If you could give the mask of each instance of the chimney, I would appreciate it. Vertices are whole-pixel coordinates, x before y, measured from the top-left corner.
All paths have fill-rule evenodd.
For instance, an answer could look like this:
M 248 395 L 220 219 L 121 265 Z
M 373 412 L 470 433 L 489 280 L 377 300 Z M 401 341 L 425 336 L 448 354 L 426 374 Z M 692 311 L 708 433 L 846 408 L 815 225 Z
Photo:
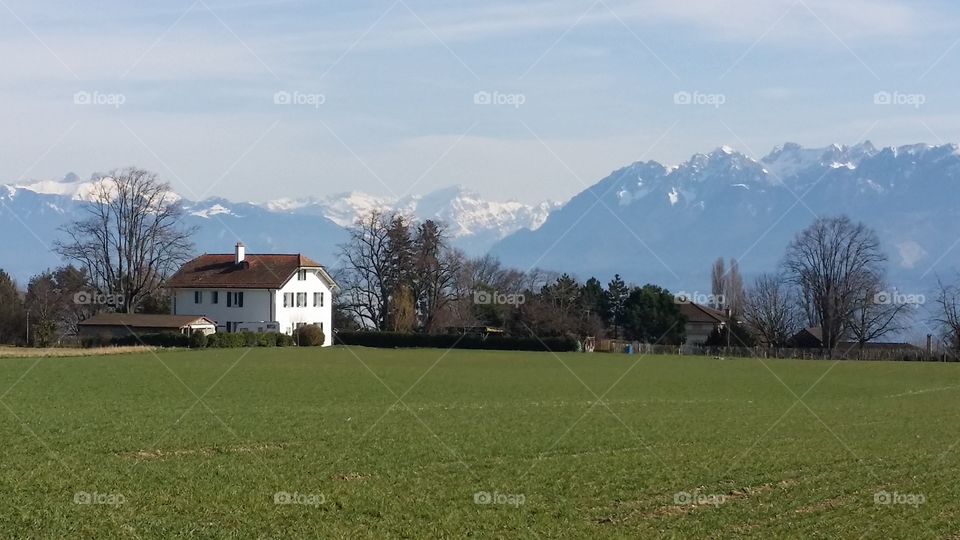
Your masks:
M 245 245 L 241 242 L 237 242 L 235 250 L 235 264 L 239 264 L 245 262 Z

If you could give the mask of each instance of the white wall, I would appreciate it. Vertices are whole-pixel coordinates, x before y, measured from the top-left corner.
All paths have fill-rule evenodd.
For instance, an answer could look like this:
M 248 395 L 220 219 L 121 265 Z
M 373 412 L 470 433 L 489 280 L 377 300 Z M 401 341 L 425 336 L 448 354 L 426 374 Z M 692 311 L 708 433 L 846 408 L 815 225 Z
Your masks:
M 276 292 L 274 300 L 275 304 L 276 320 L 280 325 L 280 331 L 286 333 L 292 333 L 296 323 L 317 324 L 322 326 L 325 336 L 325 345 L 332 345 L 332 297 L 331 290 L 321 278 L 316 270 L 307 270 L 306 281 L 299 281 L 296 275 L 288 281 L 284 288 Z M 283 293 L 294 293 L 294 303 L 296 292 L 307 293 L 307 307 L 283 307 Z M 324 302 L 323 307 L 313 307 L 313 292 L 324 292 Z
M 291 334 L 297 323 L 322 325 L 325 336 L 325 345 L 332 345 L 332 292 L 316 270 L 308 270 L 306 280 L 300 282 L 295 274 L 280 291 L 260 289 L 176 289 L 173 293 L 175 301 L 174 314 L 205 316 L 217 322 L 217 331 L 222 332 L 226 331 L 226 322 L 250 323 L 274 321 L 278 323 L 280 332 Z M 295 295 L 293 307 L 283 308 L 283 293 L 307 293 L 307 307 L 295 307 Z M 244 305 L 241 309 L 235 306 L 227 307 L 227 292 L 244 292 Z M 324 303 L 322 307 L 313 307 L 313 295 L 316 291 L 324 293 Z M 201 290 L 203 295 L 202 304 L 194 304 L 194 294 L 195 290 Z M 211 293 L 215 290 L 219 292 L 219 304 L 211 304 Z
M 199 289 L 177 289 L 174 295 L 175 299 L 175 315 L 193 315 L 204 316 L 213 320 L 217 323 L 217 331 L 226 332 L 226 322 L 251 322 L 270 321 L 271 292 L 263 289 L 201 289 L 203 297 L 201 304 L 194 304 L 194 292 Z M 244 300 L 242 308 L 235 306 L 227 307 L 227 292 L 243 292 Z M 217 304 L 212 304 L 212 294 L 214 290 L 218 291 L 219 300 Z

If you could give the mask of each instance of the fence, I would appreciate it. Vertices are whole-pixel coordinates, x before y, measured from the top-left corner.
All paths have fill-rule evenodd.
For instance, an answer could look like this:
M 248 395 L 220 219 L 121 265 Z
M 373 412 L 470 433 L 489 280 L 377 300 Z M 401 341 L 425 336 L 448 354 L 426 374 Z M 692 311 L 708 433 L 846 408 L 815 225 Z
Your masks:
M 938 361 L 951 362 L 960 361 L 960 356 L 955 352 L 934 351 L 930 354 L 919 348 L 872 348 L 846 347 L 835 349 L 830 355 L 826 350 L 816 349 L 754 347 L 711 347 L 687 344 L 681 345 L 654 345 L 633 341 L 605 339 L 597 341 L 595 352 L 644 354 L 642 355 L 666 355 L 759 358 L 860 360 L 867 361 Z

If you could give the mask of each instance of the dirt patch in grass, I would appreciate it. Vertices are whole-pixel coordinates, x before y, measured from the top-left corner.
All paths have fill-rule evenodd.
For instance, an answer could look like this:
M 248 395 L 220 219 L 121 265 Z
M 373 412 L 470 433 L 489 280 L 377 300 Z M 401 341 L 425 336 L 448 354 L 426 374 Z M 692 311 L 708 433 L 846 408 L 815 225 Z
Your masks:
M 154 347 L 136 346 L 129 346 L 127 347 L 109 347 L 84 349 L 80 348 L 38 348 L 16 347 L 0 347 L 0 359 L 6 358 L 10 358 L 83 357 L 108 356 L 113 355 L 145 353 L 154 350 Z
M 662 506 L 652 509 L 636 509 L 619 518 L 614 515 L 604 517 L 594 520 L 598 523 L 605 524 L 619 524 L 638 517 L 643 520 L 655 519 L 672 516 L 683 516 L 706 509 L 715 508 L 739 500 L 745 499 L 767 493 L 777 489 L 786 489 L 797 484 L 797 480 L 787 479 L 779 482 L 769 483 L 732 490 L 724 494 L 719 493 L 702 498 L 695 495 L 708 493 L 709 489 L 703 486 L 694 493 L 689 503 L 685 504 L 678 503 Z M 722 501 L 718 501 L 717 496 L 722 496 Z M 669 498 L 675 498 L 672 494 Z
M 137 461 L 160 461 L 182 457 L 203 456 L 211 456 L 227 454 L 234 454 L 275 451 L 282 450 L 291 445 L 284 443 L 263 443 L 252 445 L 244 445 L 224 448 L 208 447 L 192 449 L 156 450 L 146 450 L 117 454 L 119 458 Z

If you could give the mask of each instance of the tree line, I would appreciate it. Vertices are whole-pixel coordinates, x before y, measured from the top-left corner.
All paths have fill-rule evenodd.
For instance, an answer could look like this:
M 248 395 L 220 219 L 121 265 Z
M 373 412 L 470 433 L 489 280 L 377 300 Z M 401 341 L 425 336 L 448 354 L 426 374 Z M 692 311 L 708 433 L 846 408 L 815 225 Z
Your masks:
M 437 334 L 477 327 L 497 327 L 512 335 L 534 337 L 589 336 L 673 344 L 684 342 L 684 318 L 675 295 L 661 286 L 628 284 L 617 274 L 605 284 L 595 277 L 582 281 L 568 274 L 534 268 L 523 270 L 506 267 L 492 256 L 470 257 L 450 245 L 450 233 L 444 224 L 433 220 L 417 221 L 398 213 L 372 212 L 359 219 L 340 248 L 336 277 L 342 289 L 335 299 L 335 328 Z M 0 343 L 47 345 L 75 332 L 77 323 L 99 311 L 169 313 L 169 302 L 162 283 L 194 254 L 193 229 L 183 224 L 184 208 L 168 184 L 149 171 L 128 167 L 103 176 L 85 203 L 83 217 L 64 227 L 53 249 L 68 265 L 36 274 L 22 287 L 0 268 Z M 886 258 L 876 233 L 865 225 L 841 216 L 820 218 L 795 236 L 786 248 L 781 265 L 773 272 L 761 274 L 745 286 L 738 260 L 719 259 L 711 266 L 711 307 L 721 313 L 725 322 L 707 341 L 713 344 L 788 346 L 793 335 L 804 327 L 820 327 L 825 348 L 833 349 L 841 342 L 869 343 L 904 331 L 920 316 L 915 304 L 903 302 L 886 277 Z M 960 351 L 960 276 L 938 281 L 925 314 L 945 348 Z

